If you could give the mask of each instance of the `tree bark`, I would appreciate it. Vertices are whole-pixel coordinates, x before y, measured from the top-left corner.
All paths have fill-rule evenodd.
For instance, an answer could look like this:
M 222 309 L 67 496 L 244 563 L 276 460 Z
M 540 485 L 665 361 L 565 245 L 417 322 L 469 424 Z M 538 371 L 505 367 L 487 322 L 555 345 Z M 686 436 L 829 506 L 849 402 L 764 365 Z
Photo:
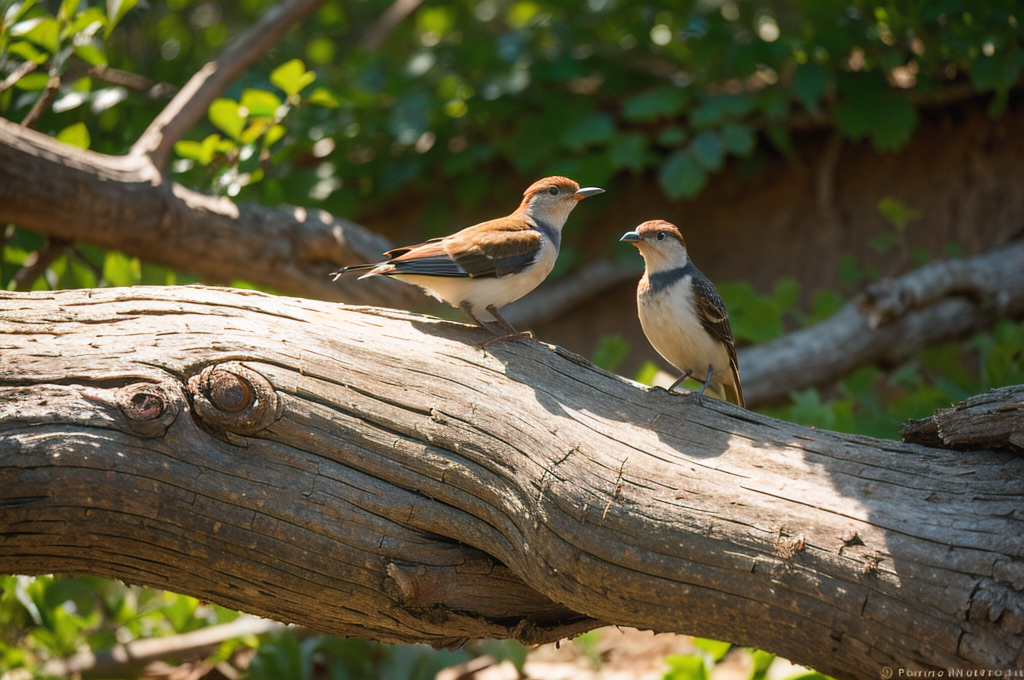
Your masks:
M 768 649 L 838 677 L 876 677 L 882 668 L 1002 668 L 1024 664 L 1024 460 L 1008 452 L 958 452 L 802 428 L 709 399 L 703 404 L 612 375 L 559 348 L 527 340 L 477 347 L 487 336 L 481 329 L 407 313 L 349 307 L 234 290 L 142 287 L 44 293 L 0 293 L 0 572 L 87 573 L 168 588 L 240 609 L 334 633 L 453 646 L 482 635 L 544 642 L 607 623 L 703 635 Z
M 163 177 L 146 154 L 118 157 L 75 149 L 56 140 L 0 119 L 0 223 L 14 223 L 56 238 L 88 242 L 180 270 L 199 273 L 211 281 L 227 283 L 237 278 L 285 292 L 324 299 L 421 309 L 427 298 L 415 288 L 381 277 L 359 282 L 350 277 L 332 283 L 327 274 L 338 266 L 376 260 L 391 246 L 387 240 L 359 225 L 318 210 L 292 206 L 269 207 L 199 194 Z

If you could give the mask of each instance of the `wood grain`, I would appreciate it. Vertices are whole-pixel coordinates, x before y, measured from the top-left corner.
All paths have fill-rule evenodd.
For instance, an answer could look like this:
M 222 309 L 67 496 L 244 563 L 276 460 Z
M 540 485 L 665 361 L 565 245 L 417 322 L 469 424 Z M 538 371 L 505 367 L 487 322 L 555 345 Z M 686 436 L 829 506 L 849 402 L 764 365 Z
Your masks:
M 1024 460 L 1000 452 L 958 452 L 806 429 L 708 399 L 701 408 L 690 397 L 638 386 L 561 349 L 531 341 L 500 343 L 481 351 L 485 331 L 420 315 L 200 287 L 143 288 L 0 294 L 0 571 L 15 573 L 88 573 L 171 589 L 246 611 L 339 634 L 452 646 L 474 637 L 514 637 L 531 643 L 555 639 L 606 623 L 703 635 L 768 649 L 837 677 L 875 677 L 883 666 L 912 669 L 1011 667 L 1024 662 Z

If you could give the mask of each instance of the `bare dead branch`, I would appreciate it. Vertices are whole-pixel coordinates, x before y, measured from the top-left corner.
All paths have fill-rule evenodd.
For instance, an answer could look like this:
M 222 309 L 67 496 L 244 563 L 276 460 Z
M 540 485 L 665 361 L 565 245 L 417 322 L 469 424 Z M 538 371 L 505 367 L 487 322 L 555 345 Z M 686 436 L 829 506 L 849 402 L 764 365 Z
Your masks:
M 476 637 L 511 637 L 530 642 L 556 639 L 606 622 L 714 637 L 764 648 L 841 678 L 875 677 L 880 669 L 1012 668 L 1024 661 L 1024 587 L 1019 566 L 1024 558 L 1024 457 L 995 452 L 962 453 L 798 427 L 725 404 L 638 386 L 563 350 L 529 340 L 478 348 L 485 330 L 423 316 L 197 286 L 0 294 L 0 526 L 5 527 L 0 573 L 92 573 L 165 588 L 328 632 L 448 646 Z
M 343 279 L 335 284 L 327 276 L 335 267 L 374 260 L 391 246 L 386 239 L 354 223 L 320 211 L 291 206 L 271 208 L 202 195 L 165 179 L 145 157 L 115 157 L 75 149 L 50 138 L 0 119 L 0 222 L 14 223 L 60 239 L 86 241 L 184 271 L 199 273 L 212 282 L 228 282 L 239 279 L 292 294 L 365 304 L 424 309 L 428 303 L 418 290 L 395 281 Z
M 1015 318 L 1024 314 L 1024 242 L 1015 242 L 981 255 L 933 263 L 895 279 L 877 284 L 869 288 L 861 299 L 849 303 L 828 320 L 765 344 L 741 350 L 739 355 L 747 404 L 755 405 L 781 398 L 794 391 L 836 381 L 860 366 L 874 364 L 897 365 L 930 343 L 961 337 L 988 327 L 1000 318 Z
M 928 418 L 909 422 L 901 429 L 904 441 L 957 449 L 1006 449 L 1024 453 L 1024 386 L 1017 385 L 993 390 L 984 394 L 973 396 L 950 408 L 940 410 Z
M 63 254 L 71 243 L 69 239 L 55 238 L 49 238 L 41 249 L 29 254 L 21 268 L 13 275 L 14 290 L 28 290 L 38 277 L 42 275 L 51 264 Z
M 25 61 L 20 64 L 2 81 L 0 81 L 0 93 L 12 87 L 25 76 L 35 71 L 38 66 L 35 62 Z
M 422 4 L 423 0 L 394 0 L 387 10 L 374 22 L 364 34 L 360 43 L 361 47 L 366 50 L 376 50 L 382 45 L 393 30 L 399 24 Z
M 88 649 L 65 659 L 53 659 L 43 664 L 42 674 L 54 677 L 109 678 L 137 678 L 144 667 L 154 661 L 170 658 L 189 658 L 211 652 L 219 645 L 225 641 L 250 635 L 261 635 L 286 629 L 285 625 L 275 621 L 243 615 L 231 622 L 171 636 L 136 640 L 123 644 L 119 644 L 98 654 Z
M 596 296 L 626 281 L 639 277 L 643 270 L 641 262 L 627 264 L 603 258 L 586 266 L 563 279 L 544 285 L 534 293 L 508 306 L 502 314 L 512 325 L 526 327 L 544 323 L 555 319 Z
M 321 6 L 325 0 L 289 0 L 276 5 L 265 12 L 259 21 L 234 40 L 218 58 L 202 67 L 183 87 L 140 137 L 130 150 L 129 156 L 147 155 L 156 167 L 163 168 L 171 148 L 205 115 L 210 104 L 253 63 L 257 60 L 285 34 Z
M 52 73 L 47 82 L 46 88 L 42 91 L 30 110 L 22 120 L 21 125 L 25 128 L 33 128 L 55 97 L 59 89 L 61 81 L 59 76 Z

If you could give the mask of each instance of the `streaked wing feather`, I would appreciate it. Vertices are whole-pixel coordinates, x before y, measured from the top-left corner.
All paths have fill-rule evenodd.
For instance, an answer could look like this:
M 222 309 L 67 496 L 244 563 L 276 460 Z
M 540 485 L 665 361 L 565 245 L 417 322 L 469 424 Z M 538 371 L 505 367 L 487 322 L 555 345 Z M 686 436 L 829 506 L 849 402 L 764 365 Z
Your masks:
M 692 277 L 696 301 L 697 313 L 705 330 L 726 347 L 736 389 L 739 405 L 743 406 L 744 400 L 740 381 L 736 348 L 728 313 L 723 301 L 712 283 L 701 274 Z
M 542 234 L 522 221 L 505 218 L 470 227 L 444 241 L 444 247 L 452 259 L 471 277 L 501 277 L 520 272 L 536 258 L 543 244 Z

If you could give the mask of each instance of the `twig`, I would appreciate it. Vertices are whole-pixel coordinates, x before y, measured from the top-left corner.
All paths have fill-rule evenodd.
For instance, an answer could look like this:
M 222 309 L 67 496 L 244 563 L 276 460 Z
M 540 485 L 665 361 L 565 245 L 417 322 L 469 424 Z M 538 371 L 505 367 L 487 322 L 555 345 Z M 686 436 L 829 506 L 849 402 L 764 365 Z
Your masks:
M 27 61 L 22 63 L 17 67 L 2 81 L 0 81 L 0 93 L 15 85 L 20 79 L 35 71 L 38 66 L 35 62 Z
M 40 95 L 29 112 L 21 122 L 22 127 L 31 128 L 36 124 L 43 113 L 53 100 L 59 89 L 61 81 L 59 75 L 51 75 L 48 81 L 45 89 Z
M 319 8 L 326 0 L 292 0 L 274 6 L 264 14 L 261 20 L 235 39 L 219 57 L 203 66 L 185 85 L 142 134 L 129 152 L 130 156 L 148 156 L 156 167 L 162 168 L 174 143 L 182 138 L 194 124 L 202 118 L 211 103 L 252 64 L 256 61 L 287 32 Z
M 514 326 L 531 326 L 544 323 L 555 319 L 597 295 L 624 282 L 639 277 L 643 270 L 639 259 L 634 266 L 607 259 L 602 259 L 584 267 L 578 272 L 566 278 L 545 286 L 536 292 L 508 306 L 501 314 Z
M 875 364 L 895 364 L 906 359 L 926 344 L 963 336 L 987 327 L 1000 318 L 1021 316 L 1024 311 L 1024 242 L 1015 242 L 978 256 L 934 263 L 895 279 L 870 287 L 860 299 L 850 302 L 828 320 L 765 344 L 739 351 L 739 361 L 748 405 L 762 404 L 811 386 L 834 382 L 860 366 Z
M 128 678 L 138 677 L 138 671 L 148 663 L 171 656 L 176 657 L 193 656 L 214 648 L 226 640 L 249 635 L 259 635 L 282 630 L 287 626 L 279 622 L 248 616 L 242 616 L 229 623 L 209 627 L 173 636 L 137 640 L 123 644 L 119 644 L 106 651 L 96 654 L 91 651 L 79 652 L 65 659 L 53 659 L 44 664 L 42 674 L 47 676 L 68 677 L 74 674 L 80 674 L 84 677 L 105 677 Z
M 24 291 L 29 289 L 36 279 L 45 272 L 48 267 L 65 252 L 71 241 L 64 238 L 50 237 L 41 249 L 29 254 L 22 266 L 13 276 L 14 290 Z
M 376 50 L 383 44 L 393 29 L 421 5 L 424 0 L 395 0 L 389 7 L 370 27 L 363 36 L 359 46 L 366 50 Z

